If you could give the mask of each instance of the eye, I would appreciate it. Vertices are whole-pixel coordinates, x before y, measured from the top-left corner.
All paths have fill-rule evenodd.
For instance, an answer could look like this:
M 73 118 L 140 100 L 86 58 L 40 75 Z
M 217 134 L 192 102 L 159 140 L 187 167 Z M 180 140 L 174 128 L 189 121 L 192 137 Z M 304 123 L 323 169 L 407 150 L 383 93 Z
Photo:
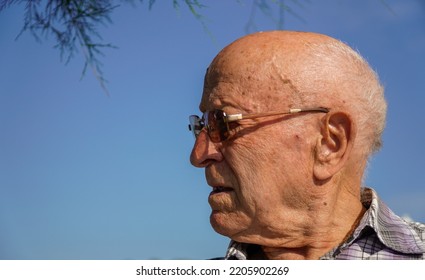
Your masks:
M 236 121 L 232 122 L 229 122 L 228 124 L 229 130 L 233 130 L 240 126 L 240 124 Z
M 241 129 L 240 123 L 236 122 L 238 121 L 235 121 L 227 123 L 228 127 L 228 130 L 226 130 L 225 135 L 227 139 L 234 137 Z

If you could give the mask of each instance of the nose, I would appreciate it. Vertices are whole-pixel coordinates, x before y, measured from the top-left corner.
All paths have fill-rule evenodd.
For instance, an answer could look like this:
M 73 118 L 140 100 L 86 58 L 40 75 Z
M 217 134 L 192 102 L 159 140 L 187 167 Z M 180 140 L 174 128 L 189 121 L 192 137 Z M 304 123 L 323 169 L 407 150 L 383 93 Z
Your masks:
M 195 143 L 190 156 L 190 160 L 191 164 L 195 166 L 200 168 L 205 167 L 215 162 L 219 162 L 223 159 L 223 155 L 217 147 L 217 146 L 221 144 L 214 143 L 211 141 L 206 131 L 203 129 L 196 139 Z

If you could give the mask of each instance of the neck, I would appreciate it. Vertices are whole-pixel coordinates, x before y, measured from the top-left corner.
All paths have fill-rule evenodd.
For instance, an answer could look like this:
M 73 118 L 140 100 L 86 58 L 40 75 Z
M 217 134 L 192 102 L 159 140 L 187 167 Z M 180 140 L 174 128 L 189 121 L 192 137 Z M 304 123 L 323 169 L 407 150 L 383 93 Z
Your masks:
M 334 205 L 323 206 L 322 209 L 315 209 L 315 213 L 311 216 L 310 221 L 306 222 L 305 230 L 295 239 L 298 241 L 293 244 L 287 244 L 281 247 L 266 246 L 262 246 L 262 250 L 267 259 L 286 259 L 290 260 L 299 259 L 318 259 L 325 254 L 346 241 L 352 234 L 355 229 L 358 225 L 366 210 L 361 203 L 358 196 L 354 196 L 346 193 L 345 197 L 339 197 L 336 201 Z

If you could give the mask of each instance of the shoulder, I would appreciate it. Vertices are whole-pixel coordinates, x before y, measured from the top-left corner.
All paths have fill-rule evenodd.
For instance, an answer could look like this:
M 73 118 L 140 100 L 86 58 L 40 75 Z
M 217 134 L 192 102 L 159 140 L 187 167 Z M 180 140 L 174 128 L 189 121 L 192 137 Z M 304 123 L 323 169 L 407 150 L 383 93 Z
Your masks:
M 425 224 L 423 223 L 412 221 L 407 221 L 408 226 L 417 233 L 417 235 L 421 241 L 425 242 Z

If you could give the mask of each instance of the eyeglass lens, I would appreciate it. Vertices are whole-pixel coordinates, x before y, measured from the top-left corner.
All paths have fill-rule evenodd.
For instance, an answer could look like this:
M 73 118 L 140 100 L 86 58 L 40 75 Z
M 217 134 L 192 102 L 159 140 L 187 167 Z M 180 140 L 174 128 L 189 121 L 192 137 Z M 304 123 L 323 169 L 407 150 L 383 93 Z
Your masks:
M 208 112 L 203 114 L 203 119 L 195 115 L 189 117 L 190 124 L 189 125 L 189 130 L 191 130 L 195 138 L 199 135 L 204 126 L 207 128 L 208 134 L 212 142 L 220 142 L 226 140 L 228 136 L 228 126 L 224 119 L 225 119 L 225 113 L 220 110 L 216 110 Z
M 202 121 L 197 115 L 192 115 L 190 116 L 189 117 L 189 130 L 192 131 L 193 135 L 196 138 L 198 136 L 202 129 L 203 128 Z
M 226 122 L 225 121 L 225 114 L 223 111 L 219 110 L 214 110 L 216 111 L 208 112 L 205 117 L 206 119 L 206 123 L 210 139 L 214 142 L 220 142 L 226 140 L 228 137 L 228 126 Z

